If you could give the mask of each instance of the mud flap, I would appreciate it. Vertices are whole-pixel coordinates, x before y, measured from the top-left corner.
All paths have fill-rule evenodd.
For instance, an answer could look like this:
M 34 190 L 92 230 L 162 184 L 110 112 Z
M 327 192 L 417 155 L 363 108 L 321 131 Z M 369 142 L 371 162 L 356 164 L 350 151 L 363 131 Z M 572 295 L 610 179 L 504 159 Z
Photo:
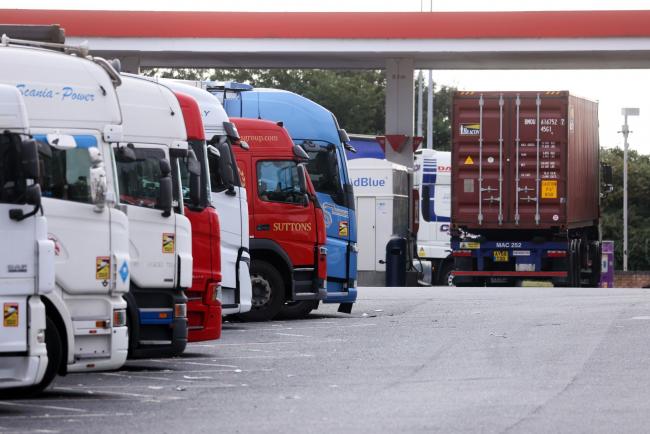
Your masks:
M 342 303 L 340 304 L 339 305 L 338 312 L 341 313 L 343 313 L 350 314 L 352 310 L 353 304 L 354 303 Z

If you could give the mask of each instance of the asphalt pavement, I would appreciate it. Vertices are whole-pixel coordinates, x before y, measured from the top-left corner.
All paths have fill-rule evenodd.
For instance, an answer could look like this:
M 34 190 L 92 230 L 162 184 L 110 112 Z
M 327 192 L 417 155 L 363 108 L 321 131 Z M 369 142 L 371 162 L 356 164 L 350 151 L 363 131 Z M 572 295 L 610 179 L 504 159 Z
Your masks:
M 359 288 L 359 300 L 350 315 L 336 313 L 337 306 L 323 305 L 305 320 L 258 323 L 225 323 L 221 340 L 189 345 L 183 357 L 129 361 L 123 369 L 113 372 L 69 375 L 56 380 L 51 389 L 39 398 L 0 401 L 0 432 L 95 433 L 275 433 L 486 432 L 490 433 L 605 432 L 649 432 L 650 420 L 650 290 L 635 289 L 500 288 L 435 288 Z

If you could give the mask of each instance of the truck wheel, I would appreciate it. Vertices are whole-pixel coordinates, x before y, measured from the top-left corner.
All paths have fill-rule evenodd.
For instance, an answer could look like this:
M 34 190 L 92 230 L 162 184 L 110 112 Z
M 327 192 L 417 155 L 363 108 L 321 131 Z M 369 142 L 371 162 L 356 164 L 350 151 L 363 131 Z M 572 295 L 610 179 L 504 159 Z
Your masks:
M 252 286 L 252 303 L 250 312 L 238 315 L 243 321 L 267 321 L 273 319 L 281 310 L 284 304 L 284 282 L 279 272 L 269 262 L 252 260 L 250 273 Z
M 63 359 L 63 344 L 58 330 L 54 322 L 48 317 L 46 317 L 46 325 L 45 338 L 48 360 L 48 362 L 44 376 L 40 383 L 25 388 L 15 389 L 15 396 L 29 396 L 41 393 L 54 379 L 58 371 Z
M 452 262 L 447 261 L 444 264 L 439 274 L 439 279 L 438 284 L 444 286 L 454 286 L 454 278 L 453 276 L 454 266 Z
M 289 302 L 285 303 L 280 312 L 277 318 L 286 319 L 296 319 L 305 318 L 310 312 L 318 307 L 319 301 L 317 300 L 305 300 L 299 301 Z

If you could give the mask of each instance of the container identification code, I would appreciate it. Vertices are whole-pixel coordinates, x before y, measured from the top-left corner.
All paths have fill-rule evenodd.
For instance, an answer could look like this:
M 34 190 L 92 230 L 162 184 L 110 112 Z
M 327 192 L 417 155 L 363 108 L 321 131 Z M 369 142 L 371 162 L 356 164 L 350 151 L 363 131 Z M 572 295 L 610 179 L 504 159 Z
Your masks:
M 542 199 L 557 199 L 558 196 L 557 191 L 557 180 L 541 180 L 541 195 Z

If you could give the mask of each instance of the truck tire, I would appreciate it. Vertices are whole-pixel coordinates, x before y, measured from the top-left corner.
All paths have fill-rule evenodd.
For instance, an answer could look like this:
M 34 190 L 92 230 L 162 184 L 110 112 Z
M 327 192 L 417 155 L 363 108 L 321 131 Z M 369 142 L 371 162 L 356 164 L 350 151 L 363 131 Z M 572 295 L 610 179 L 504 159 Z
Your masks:
M 252 260 L 250 272 L 252 287 L 251 311 L 237 316 L 244 321 L 269 321 L 276 317 L 281 310 L 284 304 L 284 282 L 282 277 L 276 268 L 268 262 L 260 260 Z
M 439 274 L 438 284 L 442 286 L 454 286 L 453 277 L 454 266 L 453 262 L 449 261 L 445 261 Z
M 318 307 L 319 301 L 317 300 L 304 300 L 300 301 L 289 302 L 285 303 L 278 315 L 278 318 L 285 319 L 296 319 L 305 318 L 310 312 Z
M 47 351 L 48 361 L 46 370 L 42 380 L 37 384 L 28 387 L 16 389 L 10 389 L 3 391 L 3 395 L 11 390 L 14 397 L 19 396 L 27 397 L 35 395 L 44 391 L 54 379 L 59 369 L 63 359 L 63 343 L 58 330 L 54 322 L 48 317 L 46 317 L 46 324 L 45 339 Z

